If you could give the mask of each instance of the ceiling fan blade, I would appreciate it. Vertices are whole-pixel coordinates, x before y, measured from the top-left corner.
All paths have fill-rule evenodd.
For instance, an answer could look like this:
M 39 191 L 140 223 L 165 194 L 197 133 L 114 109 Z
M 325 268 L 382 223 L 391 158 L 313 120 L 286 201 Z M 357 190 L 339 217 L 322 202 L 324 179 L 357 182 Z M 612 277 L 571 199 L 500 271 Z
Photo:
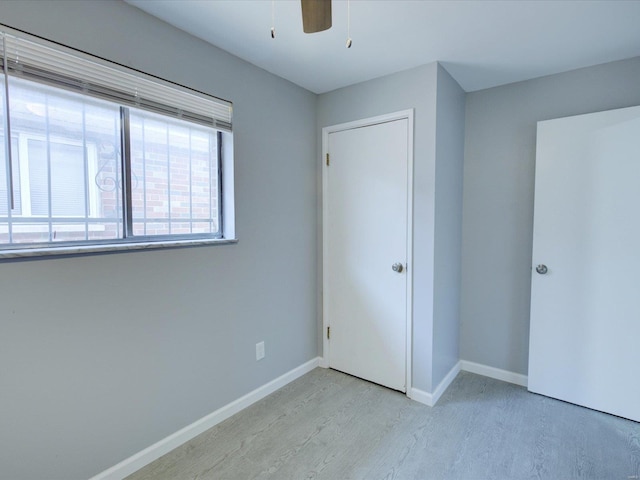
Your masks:
M 313 33 L 323 31 L 329 29 L 332 25 L 331 0 L 301 0 L 303 27 L 303 31 L 306 33 Z

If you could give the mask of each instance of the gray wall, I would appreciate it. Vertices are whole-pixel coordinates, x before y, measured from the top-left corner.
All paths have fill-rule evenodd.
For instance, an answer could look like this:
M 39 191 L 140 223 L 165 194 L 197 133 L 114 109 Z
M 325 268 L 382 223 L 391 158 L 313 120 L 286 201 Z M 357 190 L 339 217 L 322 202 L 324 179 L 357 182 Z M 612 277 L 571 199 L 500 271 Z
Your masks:
M 460 357 L 464 359 L 527 375 L 531 268 L 536 121 L 640 104 L 640 57 L 467 94 L 464 178 Z
M 433 337 L 433 371 L 432 390 L 434 390 L 459 360 L 459 327 L 461 271 L 461 246 L 463 181 L 465 92 L 440 64 L 437 74 L 435 199 L 434 290 Z
M 267 382 L 317 356 L 316 205 L 316 96 L 161 22 L 122 2 L 4 2 L 0 2 L 0 22 L 233 101 L 235 134 L 237 245 L 217 246 L 16 262 L 0 264 L 0 477 L 4 479 L 77 479 L 90 477 Z M 255 362 L 255 342 L 266 341 L 266 359 Z
M 438 375 L 457 355 L 458 322 L 457 315 L 459 288 L 459 247 L 462 142 L 464 93 L 443 68 L 434 63 L 329 92 L 318 97 L 318 128 L 407 109 L 414 108 L 414 167 L 413 310 L 413 387 L 428 392 L 437 385 L 433 380 L 434 335 L 434 257 L 436 237 L 436 200 L 441 202 L 441 244 L 442 252 L 458 257 L 453 276 L 445 280 L 445 286 L 455 288 L 441 304 L 439 329 L 444 340 L 437 353 L 441 360 Z M 436 162 L 452 162 L 451 166 L 444 166 L 439 172 L 445 182 L 453 185 L 455 190 L 449 194 L 445 193 L 437 199 Z M 442 101 L 441 120 L 448 125 L 441 130 L 439 139 L 442 145 L 441 157 L 436 157 L 436 101 Z M 448 146 L 456 141 L 460 144 L 449 153 L 445 153 Z M 444 86 L 441 96 L 437 92 L 440 82 Z M 445 246 L 449 239 L 458 245 Z

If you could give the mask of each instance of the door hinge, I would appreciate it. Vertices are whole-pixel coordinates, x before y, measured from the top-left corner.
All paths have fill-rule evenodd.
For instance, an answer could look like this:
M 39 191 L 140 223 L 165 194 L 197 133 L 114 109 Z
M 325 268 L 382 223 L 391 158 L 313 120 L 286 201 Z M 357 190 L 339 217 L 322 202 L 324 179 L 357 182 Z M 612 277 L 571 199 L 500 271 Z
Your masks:
M 327 339 L 330 339 L 330 326 L 328 326 L 327 329 Z
M 326 153 L 326 165 L 329 166 L 330 164 L 330 158 L 329 153 Z

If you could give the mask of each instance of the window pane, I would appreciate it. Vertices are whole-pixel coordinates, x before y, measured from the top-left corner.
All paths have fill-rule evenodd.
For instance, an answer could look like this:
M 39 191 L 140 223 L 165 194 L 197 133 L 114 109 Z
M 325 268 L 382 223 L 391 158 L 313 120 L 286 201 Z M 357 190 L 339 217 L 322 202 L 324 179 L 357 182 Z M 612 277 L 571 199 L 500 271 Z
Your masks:
M 4 77 L 0 77 L 0 88 L 3 89 L 0 95 L 0 223 L 3 227 L 0 231 L 0 236 L 2 231 L 8 230 L 8 223 L 6 218 L 9 214 L 8 207 L 10 203 L 10 183 L 7 181 L 9 168 L 5 145 L 5 118 L 4 91 Z M 13 171 L 14 209 L 12 215 L 20 214 L 21 210 L 20 194 L 19 193 L 20 189 L 19 180 L 20 176 L 19 165 L 16 158 L 14 160 Z M 12 139 L 12 145 L 17 147 L 17 140 L 14 136 Z M 0 243 L 8 243 L 2 237 L 0 237 Z
M 8 215 L 8 206 L 11 202 L 10 191 L 10 183 L 6 181 L 8 177 L 9 161 L 6 157 L 5 147 L 4 143 L 5 139 L 4 135 L 1 136 L 2 143 L 0 155 L 2 168 L 0 175 L 0 214 L 3 218 Z M 20 183 L 20 167 L 19 158 L 17 155 L 17 138 L 12 137 L 11 145 L 13 158 L 12 163 L 13 191 L 13 210 L 10 212 L 12 216 L 18 216 L 22 214 L 21 188 Z
M 6 217 L 8 214 L 8 198 L 7 169 L 5 147 L 5 120 L 4 93 L 5 89 L 4 82 L 4 76 L 0 76 L 0 143 L 0 217 Z M 3 218 L 0 222 L 0 243 L 4 243 L 2 236 L 2 227 L 6 225 L 6 221 Z
M 0 244 L 5 244 L 10 242 L 9 233 L 9 225 L 7 217 L 8 213 L 8 194 L 9 186 L 7 180 L 7 162 L 5 150 L 5 120 L 4 93 L 5 89 L 4 84 L 4 75 L 0 79 L 0 89 L 2 89 L 2 93 L 0 93 Z
M 47 224 L 37 223 L 21 223 L 15 222 L 12 226 L 13 233 L 12 238 L 13 243 L 19 244 L 22 243 L 44 243 L 49 241 L 49 228 Z
M 191 223 L 187 222 L 174 222 L 172 225 L 172 233 L 175 234 L 179 235 L 188 234 L 192 233 L 191 228 Z
M 5 143 L 5 138 L 3 130 L 0 126 L 0 190 L 0 216 L 5 218 L 8 214 L 8 206 L 10 201 L 9 196 L 9 184 L 7 181 L 8 177 L 7 172 L 8 164 L 8 160 L 6 157 L 4 141 Z
M 185 122 L 134 110 L 130 110 L 132 183 L 132 214 L 134 235 L 151 235 L 216 234 L 218 230 L 218 162 L 217 131 Z
M 169 129 L 169 171 L 170 187 L 169 191 L 170 195 L 171 215 L 174 220 L 190 218 L 190 181 L 189 158 L 191 154 L 189 141 L 190 133 L 189 129 L 181 126 L 176 126 L 173 128 Z M 178 233 L 173 231 L 177 224 L 172 225 L 172 233 Z
M 206 233 L 211 231 L 214 227 L 208 222 L 193 222 L 192 226 L 193 230 L 193 233 Z
M 45 142 L 32 140 L 28 140 L 27 160 L 28 164 L 30 206 L 32 215 L 43 216 L 48 216 L 49 205 L 48 176 L 49 172 L 47 151 Z
M 50 173 L 51 181 L 51 202 L 52 216 L 57 217 L 85 216 L 85 156 L 81 145 L 75 145 L 52 140 L 49 141 L 49 151 L 47 151 L 47 144 L 44 140 L 29 139 L 28 144 L 28 156 L 30 183 L 31 207 L 32 215 L 47 216 L 49 212 L 48 173 Z M 50 158 L 50 171 L 46 166 Z
M 192 215 L 193 219 L 204 220 L 210 221 L 209 226 L 214 231 L 218 230 L 217 219 L 218 197 L 214 194 L 217 189 L 218 181 L 217 177 L 218 173 L 217 166 L 214 167 L 209 160 L 210 152 L 215 152 L 217 157 L 217 137 L 205 132 L 200 132 L 192 137 L 192 171 L 191 175 L 192 187 Z
M 120 111 L 118 106 L 27 81 L 12 78 L 10 82 L 10 105 L 15 208 L 12 213 L 12 227 L 16 233 L 13 243 L 77 241 L 121 238 L 122 232 L 120 154 Z

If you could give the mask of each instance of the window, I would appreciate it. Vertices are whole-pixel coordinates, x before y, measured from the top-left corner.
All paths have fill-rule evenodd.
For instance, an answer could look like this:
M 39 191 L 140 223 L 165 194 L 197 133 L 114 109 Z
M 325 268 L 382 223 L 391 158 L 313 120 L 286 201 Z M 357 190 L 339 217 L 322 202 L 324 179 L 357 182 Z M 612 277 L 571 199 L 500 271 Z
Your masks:
M 0 36 L 1 111 L 3 116 L 0 130 L 0 254 L 66 253 L 87 250 L 160 246 L 233 239 L 231 103 L 207 96 L 58 47 L 5 33 Z
M 219 193 L 218 132 L 141 111 L 132 110 L 130 115 L 132 186 L 132 221 L 134 235 L 152 235 L 219 234 Z
M 10 92 L 11 146 L 11 158 L 12 184 L 7 182 L 8 162 L 4 155 L 0 170 L 0 245 L 28 245 L 78 241 L 117 240 L 122 232 L 121 196 L 116 179 L 120 176 L 118 157 L 113 153 L 120 150 L 119 107 L 72 93 L 20 79 L 12 79 Z M 8 208 L 12 195 L 14 208 Z

